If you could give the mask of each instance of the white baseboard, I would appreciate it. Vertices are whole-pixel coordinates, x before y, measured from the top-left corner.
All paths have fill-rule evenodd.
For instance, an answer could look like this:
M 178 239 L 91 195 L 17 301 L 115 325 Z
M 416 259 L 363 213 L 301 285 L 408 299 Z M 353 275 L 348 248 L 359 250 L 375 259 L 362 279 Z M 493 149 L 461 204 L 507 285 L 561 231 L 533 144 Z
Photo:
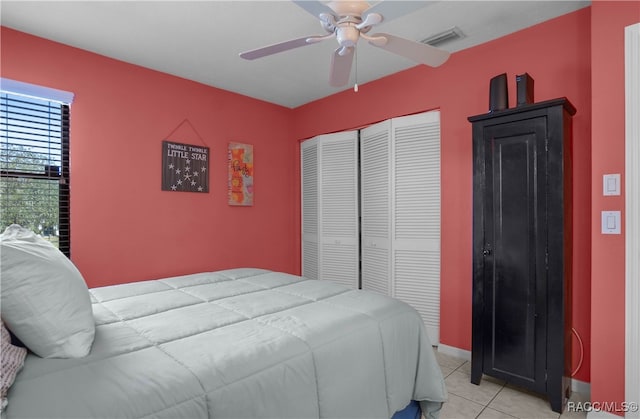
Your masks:
M 571 391 L 574 392 L 580 393 L 587 396 L 587 400 L 590 400 L 590 383 L 581 381 L 576 379 L 572 379 L 571 386 Z
M 438 346 L 438 352 L 451 356 L 455 357 L 469 361 L 471 360 L 471 351 L 464 350 L 459 348 L 450 346 L 440 343 Z
M 587 413 L 587 419 L 620 419 L 621 417 L 617 415 L 608 412 L 602 411 L 598 411 L 592 410 Z

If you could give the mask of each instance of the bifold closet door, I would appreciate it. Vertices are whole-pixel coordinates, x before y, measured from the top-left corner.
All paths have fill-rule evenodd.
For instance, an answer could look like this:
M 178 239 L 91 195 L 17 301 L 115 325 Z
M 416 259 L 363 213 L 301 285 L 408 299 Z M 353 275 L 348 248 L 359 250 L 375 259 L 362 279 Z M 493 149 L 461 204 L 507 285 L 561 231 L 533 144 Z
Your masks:
M 303 237 L 302 274 L 309 278 L 330 280 L 354 288 L 359 288 L 359 264 L 358 179 L 358 131 L 349 131 L 335 134 L 322 135 L 303 142 L 301 146 L 302 196 L 302 227 Z
M 301 196 L 302 242 L 301 246 L 302 258 L 302 275 L 310 279 L 319 279 L 319 221 L 318 217 L 319 187 L 319 163 L 318 159 L 319 151 L 318 143 L 316 139 L 312 139 L 306 141 L 301 144 Z
M 361 221 L 362 288 L 386 295 L 392 295 L 391 282 L 391 119 L 360 130 L 361 217 Z
M 424 321 L 433 344 L 439 343 L 440 296 L 440 111 L 432 111 L 426 113 L 391 119 L 371 126 L 361 130 L 360 148 L 361 168 L 361 187 L 362 287 L 398 298 L 410 304 L 419 311 Z
M 392 282 L 393 296 L 410 304 L 419 311 L 425 323 L 431 341 L 434 345 L 439 343 L 440 305 L 440 111 L 433 111 L 425 113 L 392 119 L 392 228 L 393 236 L 392 249 Z

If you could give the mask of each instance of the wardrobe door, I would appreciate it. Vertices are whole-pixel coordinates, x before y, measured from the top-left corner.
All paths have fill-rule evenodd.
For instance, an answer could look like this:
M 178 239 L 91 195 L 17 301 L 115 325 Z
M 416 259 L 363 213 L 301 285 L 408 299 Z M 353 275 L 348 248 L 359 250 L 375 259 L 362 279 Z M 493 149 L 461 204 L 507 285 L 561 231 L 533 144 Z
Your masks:
M 425 113 L 392 119 L 391 167 L 392 209 L 391 217 L 392 223 L 392 295 L 408 303 L 418 310 L 424 320 L 431 342 L 435 345 L 439 343 L 440 297 L 440 114 L 438 110 Z
M 361 130 L 360 137 L 361 193 L 361 221 L 362 289 L 374 291 L 387 295 L 391 295 L 391 251 L 390 247 L 391 229 L 391 133 L 391 121 L 387 120 Z
M 318 136 L 320 152 L 319 181 L 319 214 L 321 239 L 320 258 L 320 279 L 332 280 L 355 289 L 359 288 L 359 244 L 358 201 L 359 197 L 358 184 L 358 131 L 350 131 L 333 134 Z
M 546 170 L 547 158 L 545 149 L 546 125 L 544 116 L 525 120 L 493 125 L 485 128 L 484 145 L 485 153 L 484 225 L 485 255 L 484 274 L 484 364 L 486 373 L 541 392 L 545 391 L 547 307 L 546 302 L 547 279 L 546 264 L 547 234 Z
M 301 192 L 302 246 L 302 275 L 310 279 L 319 279 L 319 221 L 318 217 L 319 209 L 319 173 L 318 169 L 319 163 L 319 148 L 317 139 L 311 139 L 301 143 Z
M 354 288 L 359 288 L 359 238 L 358 215 L 358 131 L 351 131 L 319 136 L 301 143 L 302 225 L 302 275 L 308 278 L 330 280 Z

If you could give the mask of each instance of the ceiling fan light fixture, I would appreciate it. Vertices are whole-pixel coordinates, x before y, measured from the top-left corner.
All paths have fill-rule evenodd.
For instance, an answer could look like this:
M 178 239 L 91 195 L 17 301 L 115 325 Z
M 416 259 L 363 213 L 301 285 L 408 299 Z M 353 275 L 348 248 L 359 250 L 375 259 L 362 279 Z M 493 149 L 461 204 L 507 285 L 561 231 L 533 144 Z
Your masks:
M 418 42 L 433 46 L 437 46 L 460 39 L 465 37 L 464 33 L 458 27 L 454 26 L 454 27 L 430 36 Z
M 350 47 L 355 46 L 359 38 L 360 34 L 359 30 L 354 26 L 348 25 L 350 26 L 341 26 L 336 29 L 336 37 L 338 42 L 340 46 L 345 47 Z

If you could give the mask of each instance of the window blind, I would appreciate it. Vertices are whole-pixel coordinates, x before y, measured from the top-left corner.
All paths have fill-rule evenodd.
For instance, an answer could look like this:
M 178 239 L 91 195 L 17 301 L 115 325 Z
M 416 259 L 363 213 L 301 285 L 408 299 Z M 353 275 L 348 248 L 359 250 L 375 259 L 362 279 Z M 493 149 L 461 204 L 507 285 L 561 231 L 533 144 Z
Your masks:
M 50 241 L 70 257 L 69 193 L 69 106 L 55 101 L 13 94 L 2 91 L 0 95 L 0 181 L 0 204 L 2 208 L 0 219 L 3 228 L 14 223 L 19 224 L 34 231 Z

